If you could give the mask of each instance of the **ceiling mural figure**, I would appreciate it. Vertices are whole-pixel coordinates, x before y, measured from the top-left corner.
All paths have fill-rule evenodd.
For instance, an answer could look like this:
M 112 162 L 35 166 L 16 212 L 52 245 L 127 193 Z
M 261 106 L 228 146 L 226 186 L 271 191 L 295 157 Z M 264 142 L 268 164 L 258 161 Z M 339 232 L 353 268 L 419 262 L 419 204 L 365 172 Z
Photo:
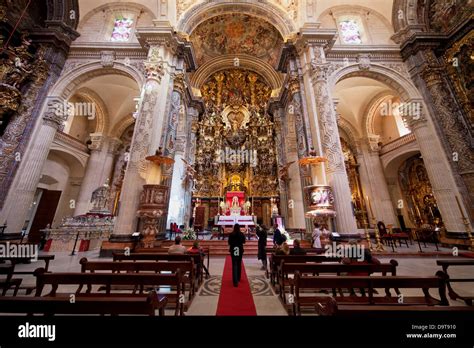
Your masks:
M 214 17 L 199 25 L 190 36 L 190 40 L 193 42 L 198 62 L 200 65 L 209 59 L 222 55 L 228 55 L 244 54 L 253 56 L 264 60 L 275 66 L 277 62 L 278 54 L 281 47 L 282 38 L 279 32 L 269 23 L 257 18 L 242 14 L 229 14 Z

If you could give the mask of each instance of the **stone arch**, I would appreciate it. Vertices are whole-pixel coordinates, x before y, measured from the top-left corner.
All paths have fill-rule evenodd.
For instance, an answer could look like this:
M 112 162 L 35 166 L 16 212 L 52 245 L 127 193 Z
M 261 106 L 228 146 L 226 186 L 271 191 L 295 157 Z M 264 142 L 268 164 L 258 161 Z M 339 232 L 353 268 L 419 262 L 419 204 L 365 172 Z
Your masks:
M 392 16 L 392 21 L 395 32 L 399 32 L 407 27 L 415 28 L 421 31 L 425 31 L 427 22 L 426 18 L 427 14 L 425 10 L 425 1 L 419 0 L 394 0 Z
M 192 77 L 191 81 L 191 85 L 196 88 L 200 88 L 206 81 L 210 75 L 218 71 L 231 68 L 235 68 L 234 63 L 235 57 L 239 58 L 239 68 L 243 68 L 254 72 L 262 76 L 273 90 L 281 88 L 283 82 L 282 78 L 269 63 L 257 58 L 241 54 L 242 55 L 220 56 L 215 58 L 207 62 L 198 69 Z
M 394 93 L 387 91 L 385 91 L 378 94 L 368 103 L 367 107 L 364 112 L 362 120 L 362 128 L 364 131 L 364 136 L 368 137 L 369 136 L 375 134 L 375 117 L 377 108 L 383 101 L 392 97 Z
M 355 153 L 359 151 L 358 144 L 358 140 L 360 137 L 360 135 L 357 129 L 348 121 L 342 117 L 340 117 L 338 121 L 338 126 L 343 132 L 347 137 L 347 139 L 346 139 L 355 152 Z
M 63 159 L 71 169 L 77 173 L 79 173 L 83 176 L 86 168 L 89 155 L 80 154 L 66 147 L 57 145 L 53 143 L 50 149 L 50 154 L 56 155 Z
M 131 115 L 127 115 L 117 122 L 112 129 L 110 133 L 111 138 L 115 138 L 119 139 L 127 128 L 131 125 L 135 123 L 135 119 Z
M 107 3 L 97 7 L 91 10 L 82 17 L 79 23 L 79 27 L 80 26 L 96 14 L 101 11 L 110 10 L 122 10 L 120 9 L 129 10 L 133 10 L 134 12 L 138 12 L 144 10 L 147 14 L 151 16 L 151 18 L 155 18 L 156 16 L 151 9 L 146 6 L 142 4 L 138 4 L 133 2 L 114 2 L 112 3 Z
M 144 74 L 130 66 L 120 62 L 114 62 L 114 67 L 107 68 L 103 67 L 100 61 L 97 61 L 84 64 L 72 70 L 58 80 L 49 93 L 48 97 L 52 98 L 57 97 L 66 100 L 71 96 L 81 84 L 92 78 L 105 75 L 121 75 L 130 78 L 136 82 L 139 89 L 144 85 L 145 81 Z
M 182 16 L 177 25 L 177 30 L 190 35 L 197 26 L 204 21 L 212 17 L 219 15 L 234 13 L 238 10 L 241 13 L 260 18 L 272 24 L 279 31 L 283 38 L 287 37 L 292 33 L 296 31 L 294 24 L 286 12 L 276 6 L 269 1 L 265 0 L 257 1 L 239 0 L 233 1 L 225 0 L 219 3 L 213 2 L 208 2 L 197 4 L 186 11 Z
M 409 158 L 415 155 L 420 154 L 420 151 L 415 141 L 409 147 L 405 147 L 402 151 L 397 152 L 397 153 L 390 156 L 383 156 L 381 160 L 382 160 L 382 164 L 384 171 L 387 175 L 398 173 L 400 166 Z
M 103 101 L 97 93 L 90 89 L 85 87 L 83 87 L 75 92 L 75 94 L 90 102 L 94 102 L 98 109 L 95 115 L 96 119 L 96 127 L 94 133 L 104 134 L 107 132 L 109 125 L 109 117 L 107 109 Z
M 375 16 L 383 22 L 386 27 L 390 29 L 393 33 L 394 28 L 390 22 L 390 19 L 385 17 L 384 15 L 373 9 L 368 7 L 358 5 L 350 4 L 343 5 L 333 6 L 327 9 L 318 16 L 318 22 L 327 15 L 333 12 L 339 13 L 347 11 L 347 14 L 354 14 L 361 15 L 365 14 L 369 12 Z
M 364 77 L 373 79 L 383 83 L 390 87 L 398 93 L 402 101 L 407 102 L 415 100 L 421 100 L 422 98 L 418 91 L 411 81 L 401 74 L 394 70 L 380 65 L 374 64 L 370 65 L 370 69 L 366 70 L 361 70 L 358 64 L 353 64 L 335 71 L 329 78 L 329 85 L 332 91 L 336 84 L 341 81 L 353 77 Z

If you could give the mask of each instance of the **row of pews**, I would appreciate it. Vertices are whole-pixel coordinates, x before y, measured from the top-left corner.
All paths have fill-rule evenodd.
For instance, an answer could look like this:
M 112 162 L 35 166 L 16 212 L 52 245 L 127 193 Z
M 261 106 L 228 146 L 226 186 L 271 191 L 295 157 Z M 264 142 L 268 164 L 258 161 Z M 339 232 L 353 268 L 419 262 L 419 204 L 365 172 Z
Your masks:
M 16 262 L 3 259 L 4 263 L 0 269 L 8 269 L 9 273 L 4 281 L 5 288 L 0 297 L 0 314 L 23 314 L 32 315 L 36 314 L 53 315 L 61 314 L 76 315 L 132 315 L 165 316 L 165 309 L 171 309 L 176 317 L 184 315 L 203 279 L 203 256 L 194 254 L 172 255 L 165 253 L 115 253 L 112 261 L 91 261 L 85 258 L 80 259 L 80 272 L 49 272 L 49 262 L 43 267 L 37 268 L 30 276 L 35 277 L 35 286 L 25 291 L 25 295 L 19 296 L 18 282 L 14 278 Z M 7 292 L 13 290 L 13 294 L 7 296 Z
M 451 286 L 451 280 L 446 271 L 448 266 L 474 266 L 474 260 L 446 260 L 438 261 L 438 265 L 442 266 L 444 271 L 439 270 L 433 277 L 413 277 L 397 275 L 398 262 L 394 260 L 384 263 L 373 263 L 357 262 L 348 264 L 342 263 L 340 258 L 330 257 L 322 255 L 281 255 L 269 254 L 267 274 L 273 287 L 289 313 L 298 316 L 305 312 L 325 316 L 375 316 L 394 311 L 399 317 L 414 312 L 457 312 L 474 311 L 471 300 L 453 293 Z M 462 298 L 469 306 L 450 306 L 446 293 L 448 288 L 451 299 Z M 466 282 L 473 282 L 474 279 L 462 279 Z

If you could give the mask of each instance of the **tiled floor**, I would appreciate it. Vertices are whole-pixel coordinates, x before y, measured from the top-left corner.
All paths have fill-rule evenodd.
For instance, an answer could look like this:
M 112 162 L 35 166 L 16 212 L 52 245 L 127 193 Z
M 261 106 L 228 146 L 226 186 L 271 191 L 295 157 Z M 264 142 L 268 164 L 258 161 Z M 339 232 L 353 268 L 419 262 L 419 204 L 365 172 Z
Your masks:
M 244 263 L 249 280 L 258 315 L 287 315 L 286 311 L 266 278 L 264 273 L 261 269 L 261 263 L 254 257 L 244 257 Z M 205 281 L 198 291 L 189 308 L 186 315 L 215 315 L 216 311 L 225 259 L 224 257 L 212 257 L 210 263 L 210 270 L 211 277 Z M 394 256 L 384 257 L 379 256 L 381 261 L 387 262 L 391 259 L 396 259 L 399 264 L 397 271 L 398 275 L 417 276 L 432 276 L 441 268 L 436 265 L 436 260 L 446 258 L 448 256 L 437 257 L 398 257 Z M 54 272 L 80 272 L 79 260 L 83 257 L 93 260 L 99 259 L 97 250 L 72 256 L 67 253 L 56 253 L 56 258 L 51 262 L 50 270 Z M 455 278 L 474 278 L 472 267 L 454 267 L 449 269 L 450 277 Z M 459 283 L 453 287 L 463 294 L 474 296 L 474 287 L 472 283 Z M 16 269 L 22 271 L 33 270 L 44 265 L 40 260 L 36 263 L 18 265 Z M 35 280 L 34 276 L 24 276 L 23 285 L 34 285 Z M 452 305 L 463 305 L 464 302 L 451 300 Z M 432 247 L 423 251 L 432 251 Z M 111 259 L 99 258 L 104 261 Z

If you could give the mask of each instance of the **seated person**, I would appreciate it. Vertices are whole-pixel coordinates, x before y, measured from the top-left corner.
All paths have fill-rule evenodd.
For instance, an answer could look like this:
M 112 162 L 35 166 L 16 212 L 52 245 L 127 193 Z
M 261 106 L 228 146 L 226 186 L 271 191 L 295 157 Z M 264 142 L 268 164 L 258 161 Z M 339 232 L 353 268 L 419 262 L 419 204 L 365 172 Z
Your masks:
M 185 254 L 186 250 L 186 247 L 181 244 L 181 237 L 179 236 L 178 235 L 175 239 L 175 244 L 169 247 L 168 252 L 170 254 Z
M 300 243 L 301 242 L 297 239 L 295 239 L 293 243 L 293 247 L 290 251 L 290 255 L 306 255 L 306 251 L 305 250 L 301 248 Z
M 199 241 L 195 240 L 197 241 L 194 241 L 193 246 L 188 249 L 187 252 L 189 254 L 201 254 L 202 252 L 202 250 L 199 245 Z
M 286 241 L 284 242 L 283 242 L 281 246 L 276 250 L 275 255 L 288 255 L 290 254 L 290 250 L 289 246 Z

